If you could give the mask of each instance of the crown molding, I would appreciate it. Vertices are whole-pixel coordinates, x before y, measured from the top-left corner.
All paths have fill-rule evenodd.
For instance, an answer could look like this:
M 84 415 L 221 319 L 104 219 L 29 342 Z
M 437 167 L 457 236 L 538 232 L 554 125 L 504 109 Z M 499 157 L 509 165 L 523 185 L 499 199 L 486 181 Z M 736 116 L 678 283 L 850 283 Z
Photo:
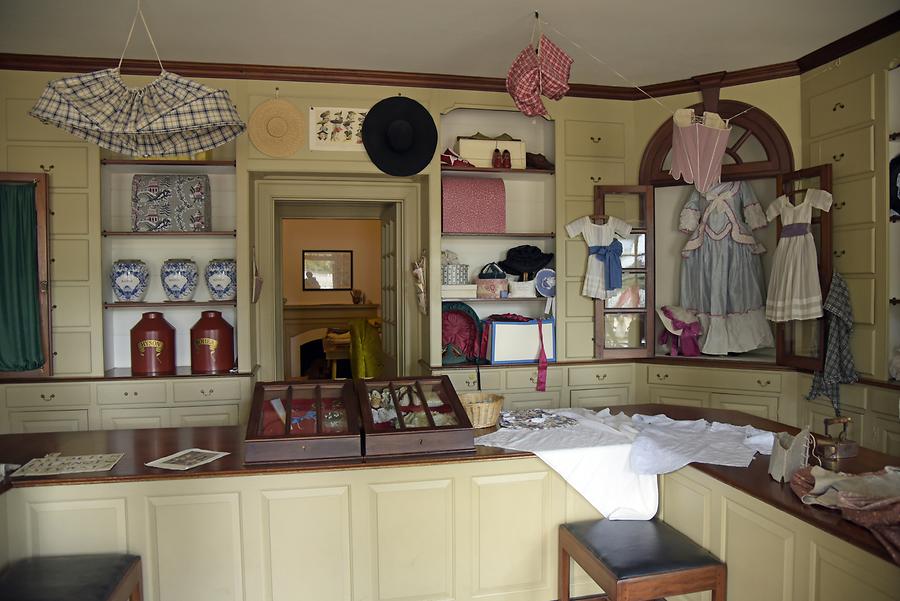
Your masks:
M 331 83 L 401 87 L 434 88 L 498 92 L 506 92 L 506 79 L 444 74 L 271 65 L 177 61 L 166 61 L 167 70 L 189 77 Z M 664 96 L 701 91 L 709 86 L 727 87 L 799 75 L 881 39 L 900 30 L 900 10 L 795 60 L 728 72 L 717 72 L 684 79 L 641 86 L 651 96 Z M 81 73 L 115 67 L 118 60 L 110 58 L 0 53 L 0 69 Z M 625 100 L 642 100 L 647 96 L 632 87 L 572 83 L 566 96 L 600 99 Z M 158 62 L 150 60 L 125 60 L 122 66 L 122 74 L 156 75 L 160 72 Z

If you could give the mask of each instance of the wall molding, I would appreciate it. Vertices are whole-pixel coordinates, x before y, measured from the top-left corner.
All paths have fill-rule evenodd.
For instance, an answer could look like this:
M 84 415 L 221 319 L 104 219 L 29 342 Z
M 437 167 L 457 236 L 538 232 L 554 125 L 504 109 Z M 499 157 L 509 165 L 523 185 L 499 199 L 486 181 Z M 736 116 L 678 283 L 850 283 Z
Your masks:
M 505 79 L 445 74 L 290 66 L 180 61 L 166 61 L 167 70 L 188 77 L 194 77 L 372 85 L 399 87 L 432 88 L 498 92 L 506 92 Z M 900 10 L 795 60 L 727 72 L 714 84 L 709 84 L 713 79 L 704 74 L 683 79 L 641 86 L 652 96 L 663 96 L 700 91 L 709 85 L 727 87 L 799 75 L 900 31 Z M 115 67 L 118 61 L 112 58 L 0 53 L 0 69 L 81 73 Z M 573 83 L 567 96 L 601 99 L 626 100 L 641 100 L 647 97 L 633 87 Z M 158 75 L 159 69 L 157 61 L 128 59 L 123 62 L 122 73 L 133 75 Z

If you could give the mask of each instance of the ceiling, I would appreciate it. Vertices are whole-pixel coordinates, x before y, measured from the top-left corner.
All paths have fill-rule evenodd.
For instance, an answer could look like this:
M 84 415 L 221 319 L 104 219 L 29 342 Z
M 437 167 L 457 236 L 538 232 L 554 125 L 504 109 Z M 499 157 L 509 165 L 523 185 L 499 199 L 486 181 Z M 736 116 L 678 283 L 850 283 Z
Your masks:
M 503 77 L 516 54 L 528 44 L 534 23 L 533 10 L 540 11 L 546 33 L 575 59 L 571 81 L 584 84 L 619 85 L 659 83 L 722 70 L 729 71 L 794 60 L 900 9 L 899 0 L 740 0 L 534 0 L 528 3 L 517 0 L 334 0 L 330 2 L 286 0 L 143 0 L 144 12 L 163 60 L 359 69 Z M 119 57 L 136 7 L 135 0 L 0 0 L 0 52 L 91 57 Z M 139 22 L 127 57 L 150 59 L 155 55 Z M 591 53 L 630 79 L 627 84 L 609 69 L 589 58 Z

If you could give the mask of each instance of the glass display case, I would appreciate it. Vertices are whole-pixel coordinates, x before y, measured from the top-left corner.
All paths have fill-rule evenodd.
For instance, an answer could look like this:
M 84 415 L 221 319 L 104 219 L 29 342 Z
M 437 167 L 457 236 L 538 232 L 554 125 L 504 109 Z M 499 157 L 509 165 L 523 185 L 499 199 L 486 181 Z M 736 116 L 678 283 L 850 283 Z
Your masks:
M 474 450 L 474 433 L 471 423 L 460 402 L 447 376 L 430 378 L 400 378 L 388 381 L 361 380 L 356 382 L 357 393 L 360 403 L 360 412 L 364 429 L 364 449 L 367 456 L 468 451 Z
M 361 431 L 359 417 L 359 404 L 353 384 L 349 382 L 294 383 L 290 382 L 261 382 L 256 384 L 244 445 L 245 463 L 294 461 L 318 459 L 359 458 L 362 454 Z

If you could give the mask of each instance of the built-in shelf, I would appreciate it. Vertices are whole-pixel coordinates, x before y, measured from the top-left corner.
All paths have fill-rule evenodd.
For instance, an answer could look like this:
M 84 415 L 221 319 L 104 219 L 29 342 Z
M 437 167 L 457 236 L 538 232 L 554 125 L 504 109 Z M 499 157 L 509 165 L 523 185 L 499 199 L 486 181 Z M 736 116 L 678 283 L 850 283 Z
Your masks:
M 442 237 L 488 237 L 511 238 L 554 238 L 556 233 L 550 232 L 500 232 L 482 233 L 460 232 L 442 232 Z
M 213 374 L 192 374 L 190 366 L 177 366 L 174 374 L 151 376 L 136 376 L 132 374 L 131 368 L 122 367 L 109 369 L 104 372 L 104 379 L 112 379 L 127 378 L 132 379 L 155 378 L 190 377 L 199 378 L 222 377 L 249 376 L 249 373 L 239 372 L 235 369 L 228 372 Z
M 113 236 L 128 237 L 225 237 L 236 237 L 236 230 L 216 231 L 160 231 L 156 232 L 152 231 L 116 231 L 104 230 L 101 234 L 105 237 Z
M 106 159 L 101 159 L 101 165 L 154 165 L 177 166 L 225 166 L 236 167 L 236 161 L 232 160 L 190 160 L 168 159 L 151 160 L 129 159 Z
M 122 302 L 104 303 L 104 309 L 141 308 L 164 307 L 169 308 L 186 306 L 187 307 L 206 307 L 237 306 L 237 300 L 229 301 L 211 301 L 173 301 L 151 302 Z
M 534 297 L 522 297 L 490 298 L 441 298 L 442 302 L 506 302 L 529 301 L 546 301 L 548 297 L 539 296 Z
M 540 169 L 532 168 L 517 169 L 511 168 L 490 168 L 459 166 L 450 166 L 445 164 L 441 166 L 441 171 L 460 172 L 473 172 L 496 173 L 523 173 L 536 174 L 553 175 L 555 170 Z

